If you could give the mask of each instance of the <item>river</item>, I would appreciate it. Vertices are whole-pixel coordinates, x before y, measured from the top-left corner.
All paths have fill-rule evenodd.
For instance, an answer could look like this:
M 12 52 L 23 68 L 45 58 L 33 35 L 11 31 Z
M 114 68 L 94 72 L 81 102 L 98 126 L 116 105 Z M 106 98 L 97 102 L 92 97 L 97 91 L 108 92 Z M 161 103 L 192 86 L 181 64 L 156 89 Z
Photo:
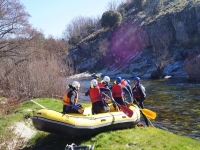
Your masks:
M 197 140 L 200 141 L 200 84 L 188 82 L 186 79 L 166 79 L 164 80 L 145 80 L 142 82 L 146 88 L 147 98 L 145 101 L 146 108 L 150 109 L 156 112 L 157 116 L 156 120 L 152 122 L 155 126 L 171 131 L 177 134 L 188 136 Z
M 161 128 L 172 132 L 176 134 L 188 136 L 199 141 L 200 141 L 200 83 L 193 83 L 189 82 L 185 79 L 175 79 L 171 79 L 149 80 L 142 80 L 141 83 L 145 86 L 146 90 L 147 98 L 145 101 L 145 108 L 149 109 L 157 113 L 157 118 L 151 121 L 155 127 Z M 85 79 L 80 81 L 82 86 L 79 94 L 83 96 L 79 99 L 85 100 L 89 98 L 84 97 L 84 93 L 88 88 L 91 81 L 87 79 Z M 133 82 L 131 79 L 131 84 L 133 87 Z

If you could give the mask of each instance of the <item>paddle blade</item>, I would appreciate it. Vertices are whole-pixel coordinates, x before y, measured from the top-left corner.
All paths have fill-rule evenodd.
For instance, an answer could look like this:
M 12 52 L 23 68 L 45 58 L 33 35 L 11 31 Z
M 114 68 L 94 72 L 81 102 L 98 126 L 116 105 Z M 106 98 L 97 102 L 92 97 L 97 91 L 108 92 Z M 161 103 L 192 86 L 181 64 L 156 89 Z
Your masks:
M 133 111 L 127 107 L 123 105 L 118 104 L 118 105 L 123 112 L 130 118 L 132 117 L 133 113 Z
M 141 109 L 142 113 L 147 117 L 153 119 L 157 118 L 156 117 L 156 113 L 148 109 Z

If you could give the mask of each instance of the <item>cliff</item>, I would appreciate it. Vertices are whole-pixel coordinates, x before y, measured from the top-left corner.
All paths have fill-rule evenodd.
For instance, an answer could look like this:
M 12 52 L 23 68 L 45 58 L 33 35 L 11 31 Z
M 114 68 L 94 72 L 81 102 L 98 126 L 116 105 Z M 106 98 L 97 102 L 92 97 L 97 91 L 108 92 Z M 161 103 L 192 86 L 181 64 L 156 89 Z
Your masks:
M 184 62 L 188 57 L 188 52 L 191 51 L 199 50 L 200 46 L 200 0 L 147 0 L 143 1 L 142 5 L 133 7 L 126 9 L 129 4 L 125 3 L 119 10 L 123 16 L 123 21 L 118 27 L 105 29 L 103 28 L 93 33 L 84 39 L 78 44 L 76 49 L 72 50 L 66 57 L 65 62 L 70 69 L 68 73 L 72 74 L 86 71 L 95 72 L 102 72 L 105 74 L 114 76 L 120 73 L 126 73 L 132 76 L 138 76 L 147 78 L 152 77 L 154 78 L 168 75 L 176 77 L 187 77 L 184 66 Z

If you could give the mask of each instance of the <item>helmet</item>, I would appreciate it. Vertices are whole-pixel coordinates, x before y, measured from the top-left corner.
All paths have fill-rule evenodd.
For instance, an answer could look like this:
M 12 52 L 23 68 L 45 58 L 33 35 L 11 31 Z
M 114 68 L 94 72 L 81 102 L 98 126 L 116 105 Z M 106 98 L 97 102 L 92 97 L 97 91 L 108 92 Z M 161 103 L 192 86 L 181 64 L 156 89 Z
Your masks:
M 80 87 L 80 83 L 77 81 L 73 81 L 72 86 L 78 90 Z
M 95 87 L 99 84 L 98 83 L 96 79 L 92 79 L 94 80 L 91 80 L 91 87 Z
M 121 83 L 122 79 L 121 77 L 116 77 L 116 81 L 117 83 Z
M 138 82 L 139 84 L 140 82 L 140 78 L 138 77 L 134 77 L 134 80 Z
M 121 84 L 125 86 L 127 85 L 127 81 L 124 79 L 122 79 Z
M 110 77 L 108 76 L 106 76 L 102 79 L 106 82 L 109 83 L 110 81 Z
M 126 80 L 129 85 L 131 84 L 130 80 Z

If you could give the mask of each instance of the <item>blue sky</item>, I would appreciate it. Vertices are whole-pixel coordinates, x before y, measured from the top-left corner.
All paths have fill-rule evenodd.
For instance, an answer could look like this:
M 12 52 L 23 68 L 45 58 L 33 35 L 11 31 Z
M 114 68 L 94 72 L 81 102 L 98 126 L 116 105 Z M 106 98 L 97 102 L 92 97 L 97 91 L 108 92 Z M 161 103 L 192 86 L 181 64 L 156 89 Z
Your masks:
M 18 0 L 26 7 L 25 11 L 29 13 L 31 16 L 29 20 L 33 27 L 37 29 L 41 29 L 47 38 L 48 35 L 52 35 L 56 38 L 61 38 L 63 32 L 66 28 L 67 24 L 69 24 L 72 19 L 79 16 L 91 17 L 95 17 L 100 16 L 106 11 L 106 8 L 107 4 L 112 0 Z

